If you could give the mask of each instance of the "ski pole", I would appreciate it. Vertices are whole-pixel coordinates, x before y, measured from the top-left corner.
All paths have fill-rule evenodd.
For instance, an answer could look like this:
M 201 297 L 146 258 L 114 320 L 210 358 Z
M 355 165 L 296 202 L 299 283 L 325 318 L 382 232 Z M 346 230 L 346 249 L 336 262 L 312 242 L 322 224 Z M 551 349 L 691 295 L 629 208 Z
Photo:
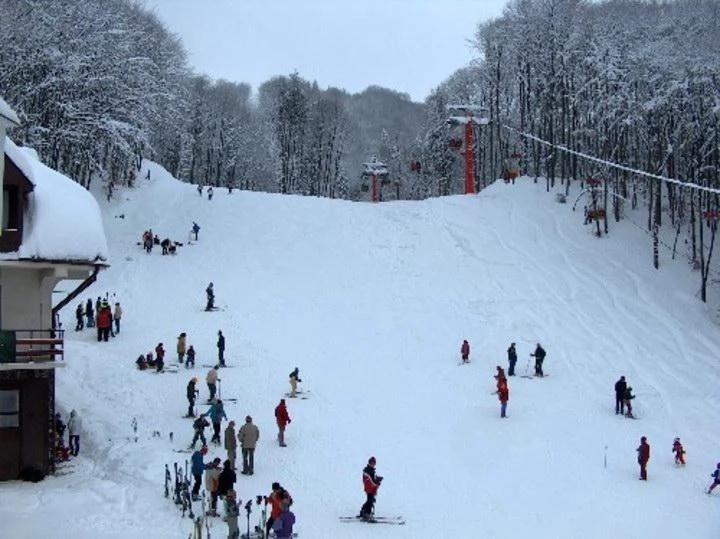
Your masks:
M 218 379 L 218 400 L 221 400 L 221 381 L 222 380 Z

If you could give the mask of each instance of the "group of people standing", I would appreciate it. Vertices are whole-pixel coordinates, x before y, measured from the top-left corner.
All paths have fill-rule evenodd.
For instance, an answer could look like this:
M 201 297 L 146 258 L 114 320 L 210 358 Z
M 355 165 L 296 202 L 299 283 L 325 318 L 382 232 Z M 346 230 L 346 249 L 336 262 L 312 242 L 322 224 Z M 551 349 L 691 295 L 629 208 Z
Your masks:
M 75 312 L 76 320 L 76 331 L 81 331 L 85 327 L 97 329 L 97 342 L 103 341 L 107 342 L 111 336 L 115 337 L 120 331 L 121 320 L 123 315 L 123 311 L 119 302 L 115 302 L 114 308 L 111 308 L 107 298 L 98 297 L 94 305 L 92 299 L 89 297 L 84 307 L 81 302 L 77 307 Z

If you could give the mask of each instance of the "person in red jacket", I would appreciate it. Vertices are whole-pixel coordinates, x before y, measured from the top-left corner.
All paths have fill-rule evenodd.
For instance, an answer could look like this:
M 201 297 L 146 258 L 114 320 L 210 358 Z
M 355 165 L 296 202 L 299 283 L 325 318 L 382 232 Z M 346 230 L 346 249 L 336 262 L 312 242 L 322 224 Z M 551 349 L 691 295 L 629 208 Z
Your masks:
M 461 353 L 462 363 L 469 363 L 469 358 L 470 348 L 469 344 L 467 340 L 464 340 L 461 346 Z
M 161 372 L 164 367 L 164 358 L 165 352 L 162 341 L 155 347 L 156 361 L 156 368 L 157 372 Z
M 685 466 L 685 461 L 684 456 L 685 452 L 681 442 L 680 441 L 679 437 L 676 437 L 673 442 L 672 451 L 675 455 L 675 464 Z
M 96 316 L 97 338 L 98 342 L 103 341 L 107 342 L 109 338 L 112 321 L 112 314 L 109 306 L 106 301 L 101 302 L 101 307 L 97 312 Z
M 275 519 L 279 517 L 283 509 L 283 502 L 285 501 L 289 507 L 294 502 L 289 492 L 285 489 L 277 482 L 272 482 L 272 491 L 265 499 L 265 504 L 270 506 L 270 513 L 266 525 L 266 536 L 270 538 L 270 532 L 272 529 Z
M 378 476 L 375 469 L 376 465 L 376 460 L 374 456 L 369 459 L 367 464 L 363 471 L 363 485 L 366 496 L 366 502 L 362 505 L 359 516 L 362 520 L 373 521 L 374 506 L 377 492 L 383 479 L 383 476 Z
M 647 472 L 646 468 L 650 457 L 650 447 L 645 436 L 641 437 L 640 446 L 636 450 L 638 454 L 638 463 L 640 467 L 640 480 L 647 480 Z
M 286 447 L 284 436 L 285 428 L 291 421 L 286 405 L 285 399 L 281 399 L 279 404 L 275 407 L 275 416 L 278 428 L 278 442 L 281 447 Z
M 507 403 L 509 400 L 509 389 L 506 381 L 504 378 L 502 383 L 498 382 L 498 389 L 497 393 L 501 406 L 501 418 L 507 418 L 506 411 L 507 407 Z

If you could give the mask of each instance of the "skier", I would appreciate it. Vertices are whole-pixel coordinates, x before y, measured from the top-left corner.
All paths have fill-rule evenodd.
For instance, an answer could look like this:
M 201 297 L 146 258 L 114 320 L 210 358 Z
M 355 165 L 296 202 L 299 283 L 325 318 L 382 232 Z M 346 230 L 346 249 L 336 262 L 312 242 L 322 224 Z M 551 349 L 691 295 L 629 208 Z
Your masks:
M 76 310 L 76 326 L 75 330 L 77 331 L 81 331 L 83 329 L 84 325 L 84 313 L 82 304 L 79 304 Z
M 467 340 L 463 340 L 463 342 L 461 346 L 461 355 L 462 363 L 469 363 L 469 360 L 470 346 Z
M 197 377 L 193 377 L 188 383 L 186 391 L 186 394 L 189 405 L 188 406 L 188 411 L 186 417 L 195 417 L 194 409 L 195 403 L 198 393 L 196 386 L 198 380 Z
M 710 485 L 708 489 L 707 494 L 711 494 L 711 493 L 714 489 L 716 487 L 720 484 L 720 462 L 716 464 L 716 469 L 712 472 L 711 476 L 713 480 L 712 484 Z
M 156 372 L 162 372 L 164 365 L 164 358 L 165 352 L 162 341 L 155 347 L 156 367 Z
M 206 379 L 207 387 L 208 385 L 209 395 L 208 402 L 212 402 L 214 400 L 217 389 L 217 383 L 220 379 L 218 378 L 218 374 L 219 366 L 215 365 L 212 369 L 209 370 Z
M 212 462 L 205 465 L 205 487 L 211 498 L 210 503 L 210 509 L 206 514 L 210 516 L 218 516 L 217 509 L 217 503 L 219 482 L 219 478 L 221 471 L 221 458 L 215 458 Z
M 515 376 L 515 368 L 517 361 L 517 354 L 515 346 L 516 345 L 513 341 L 507 351 L 508 361 L 509 365 L 508 376 Z
M 194 449 L 196 443 L 199 438 L 203 446 L 207 446 L 207 442 L 204 433 L 204 429 L 209 426 L 209 422 L 205 419 L 206 418 L 202 415 L 193 421 L 194 435 L 190 448 Z
M 89 328 L 95 327 L 94 312 L 92 298 L 88 298 L 85 309 L 85 313 L 87 318 L 87 322 L 86 326 Z
M 241 446 L 243 461 L 243 467 L 241 473 L 244 475 L 254 475 L 254 453 L 259 437 L 259 428 L 252 422 L 252 418 L 249 414 L 245 419 L 245 424 L 239 430 L 237 436 Z
M 621 376 L 619 380 L 615 384 L 614 388 L 615 390 L 616 410 L 616 414 L 624 414 L 625 404 L 625 397 L 627 390 L 627 383 L 624 376 Z
M 542 368 L 544 360 L 546 356 L 546 352 L 540 344 L 538 342 L 534 353 L 530 355 L 535 358 L 535 375 L 539 377 L 543 377 L 544 375 L 543 368 Z
M 236 499 L 237 495 L 235 490 L 231 489 L 227 493 L 225 497 L 225 511 L 226 521 L 228 525 L 228 539 L 237 539 L 240 535 L 238 524 L 238 516 L 239 518 L 241 500 Z
M 285 399 L 281 399 L 279 403 L 275 409 L 275 415 L 276 421 L 278 428 L 278 442 L 281 447 L 286 447 L 284 436 L 286 426 L 291 423 L 291 421 L 286 405 Z
M 287 497 L 281 500 L 281 513 L 274 519 L 272 528 L 275 532 L 275 537 L 278 539 L 284 539 L 293 537 L 293 526 L 296 520 L 294 513 L 289 509 L 291 504 Z
M 178 358 L 178 362 L 182 365 L 186 352 L 186 333 L 182 332 L 178 337 L 177 341 L 176 350 Z
M 192 365 L 193 369 L 195 365 L 195 355 L 196 355 L 194 347 L 190 345 L 187 351 L 187 356 L 185 366 L 186 364 L 186 368 L 190 368 Z
M 193 220 L 193 225 L 191 230 L 195 237 L 195 241 L 199 240 L 198 239 L 198 234 L 200 229 L 199 225 L 195 222 Z M 200 185 L 199 188 L 201 189 Z
M 218 362 L 221 367 L 226 367 L 224 356 L 225 346 L 225 338 L 221 330 L 218 330 L 218 338 L 217 342 L 218 354 Z
M 69 434 L 69 448 L 70 452 L 73 456 L 77 456 L 79 452 L 79 448 L 81 425 L 81 420 L 75 409 L 73 409 L 70 414 L 67 426 Z
M 297 393 L 297 384 L 303 381 L 299 377 L 299 368 L 295 366 L 295 369 L 290 373 L 289 377 L 289 381 L 291 390 L 289 396 L 295 398 Z
M 203 445 L 200 449 L 194 452 L 191 457 L 191 470 L 194 480 L 192 491 L 192 497 L 193 501 L 197 501 L 199 496 L 199 492 L 202 479 L 202 475 L 205 468 L 205 465 L 202 458 L 207 454 L 208 450 L 207 446 Z
M 115 327 L 115 334 L 118 334 L 120 331 L 120 324 L 123 313 L 122 309 L 119 302 L 116 302 L 115 305 L 113 315 L 113 319 Z
M 363 471 L 363 485 L 366 496 L 366 501 L 362 506 L 359 515 L 360 519 L 371 522 L 374 521 L 373 512 L 374 514 L 374 506 L 377 492 L 384 477 L 376 475 L 376 459 L 372 455 Z
M 224 447 L 227 452 L 227 457 L 231 464 L 232 469 L 236 469 L 235 464 L 236 458 L 236 454 L 237 442 L 235 428 L 235 421 L 230 420 L 224 432 Z
M 215 298 L 213 284 L 211 281 L 206 289 L 207 304 L 206 302 L 206 311 L 214 310 L 214 302 Z
M 213 195 L 213 190 L 212 186 L 209 186 L 208 189 L 208 200 L 211 200 Z
M 631 401 L 636 397 L 632 393 L 632 387 L 628 386 L 625 391 L 624 400 L 625 406 L 627 410 L 625 416 L 629 418 L 635 418 L 632 411 L 632 406 Z
M 506 379 L 503 379 L 502 383 L 499 382 L 497 393 L 501 406 L 501 418 L 507 418 L 506 411 L 507 407 L 507 403 L 509 400 L 509 390 Z
M 650 456 L 650 447 L 645 436 L 641 436 L 640 446 L 636 450 L 638 454 L 638 463 L 640 467 L 640 480 L 647 480 L 647 464 L 649 460 Z
M 684 457 L 685 451 L 683 447 L 679 437 L 676 437 L 673 442 L 672 451 L 675 456 L 675 464 L 684 466 L 686 464 Z
M 270 532 L 273 528 L 274 521 L 279 517 L 282 512 L 283 499 L 287 501 L 288 507 L 292 504 L 293 500 L 289 492 L 285 489 L 277 482 L 272 482 L 272 490 L 265 500 L 266 505 L 270 503 L 271 509 L 266 525 L 266 536 L 270 537 Z
M 208 411 L 201 415 L 210 418 L 213 428 L 213 435 L 211 439 L 212 443 L 220 444 L 220 431 L 222 418 L 227 419 L 227 416 L 224 410 L 224 406 L 222 401 L 218 399 L 217 401 L 212 404 Z

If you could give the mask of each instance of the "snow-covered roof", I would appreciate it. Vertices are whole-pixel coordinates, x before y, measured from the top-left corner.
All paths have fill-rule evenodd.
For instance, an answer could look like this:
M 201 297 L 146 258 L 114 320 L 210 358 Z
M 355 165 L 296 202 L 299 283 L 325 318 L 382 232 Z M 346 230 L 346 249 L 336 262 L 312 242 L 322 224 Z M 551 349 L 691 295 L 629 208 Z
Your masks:
M 465 116 L 451 116 L 448 118 L 448 122 L 454 125 L 459 124 L 465 125 L 471 121 L 479 125 L 486 125 L 490 123 L 489 119 L 485 117 L 477 116 L 471 116 L 467 115 Z
M 0 97 L 0 118 L 4 119 L 8 123 L 16 125 L 20 125 L 20 120 L 12 108 Z
M 363 163 L 364 169 L 363 174 L 369 175 L 374 173 L 380 175 L 384 175 L 388 174 L 387 166 L 384 162 L 377 161 Z
M 28 204 L 23 217 L 23 236 L 19 251 L 0 254 L 0 260 L 25 260 L 80 264 L 106 264 L 108 259 L 108 248 L 99 205 L 92 194 L 76 182 L 40 162 L 34 150 L 17 147 L 10 139 L 6 138 L 5 153 L 35 187 L 28 197 Z

